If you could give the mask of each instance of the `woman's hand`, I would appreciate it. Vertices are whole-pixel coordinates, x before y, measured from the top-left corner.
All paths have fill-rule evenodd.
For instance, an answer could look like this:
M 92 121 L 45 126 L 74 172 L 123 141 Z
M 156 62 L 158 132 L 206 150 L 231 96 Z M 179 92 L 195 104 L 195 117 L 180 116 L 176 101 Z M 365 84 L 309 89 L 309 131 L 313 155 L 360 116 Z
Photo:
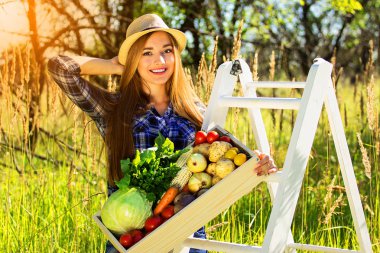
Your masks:
M 260 159 L 260 160 L 256 165 L 254 169 L 254 172 L 257 173 L 258 176 L 267 175 L 278 171 L 278 169 L 275 164 L 272 158 L 268 155 L 256 150 L 255 152 L 258 156 Z
M 114 73 L 118 75 L 122 75 L 122 74 L 124 70 L 124 66 L 119 63 L 118 56 L 116 56 L 112 58 L 111 57 L 110 62 L 115 65 L 116 73 Z

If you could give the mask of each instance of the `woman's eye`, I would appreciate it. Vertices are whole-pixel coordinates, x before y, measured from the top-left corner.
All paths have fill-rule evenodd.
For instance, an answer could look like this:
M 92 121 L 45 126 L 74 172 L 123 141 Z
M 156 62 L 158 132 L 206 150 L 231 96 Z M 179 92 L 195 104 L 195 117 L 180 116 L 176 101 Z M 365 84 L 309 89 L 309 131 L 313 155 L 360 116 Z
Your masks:
M 144 52 L 143 55 L 144 56 L 148 56 L 152 54 L 151 52 L 147 51 L 148 52 Z
M 172 53 L 174 51 L 171 49 L 167 49 L 163 52 L 168 53 Z

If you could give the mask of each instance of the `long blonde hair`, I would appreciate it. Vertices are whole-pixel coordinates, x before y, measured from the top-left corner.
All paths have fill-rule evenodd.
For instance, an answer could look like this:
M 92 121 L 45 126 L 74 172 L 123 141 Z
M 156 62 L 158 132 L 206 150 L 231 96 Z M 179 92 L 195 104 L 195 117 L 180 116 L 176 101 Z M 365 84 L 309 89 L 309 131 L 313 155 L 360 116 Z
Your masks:
M 149 103 L 149 95 L 143 91 L 143 81 L 138 73 L 137 69 L 143 50 L 145 43 L 152 33 L 148 33 L 137 40 L 131 47 L 128 53 L 125 65 L 126 66 L 120 82 L 120 98 L 117 104 L 114 104 L 111 113 L 108 114 L 107 121 L 107 130 L 105 138 L 108 154 L 108 174 L 107 172 L 108 183 L 113 186 L 115 181 L 119 180 L 123 177 L 120 166 L 120 160 L 128 158 L 134 159 L 135 149 L 133 137 L 133 122 L 134 116 L 142 114 L 146 111 Z M 199 100 L 191 86 L 187 80 L 177 46 L 173 37 L 169 34 L 173 46 L 175 61 L 174 71 L 172 76 L 166 84 L 166 91 L 170 98 L 175 113 L 191 121 L 199 129 L 203 121 L 203 117 L 196 104 Z
M 166 85 L 168 95 L 169 94 L 171 102 L 173 106 L 175 113 L 187 119 L 193 123 L 199 128 L 202 124 L 203 118 L 196 103 L 200 103 L 200 100 L 193 89 L 186 76 L 182 63 L 178 49 L 176 46 L 174 46 L 175 68 L 172 76 Z M 173 45 L 175 45 L 175 40 L 170 36 Z

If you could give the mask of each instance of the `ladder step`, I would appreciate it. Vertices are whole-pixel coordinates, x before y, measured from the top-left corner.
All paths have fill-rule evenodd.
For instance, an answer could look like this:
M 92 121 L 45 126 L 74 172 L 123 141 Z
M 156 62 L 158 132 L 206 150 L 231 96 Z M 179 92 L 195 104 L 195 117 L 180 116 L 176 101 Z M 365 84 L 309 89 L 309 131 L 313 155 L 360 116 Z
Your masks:
M 224 252 L 229 253 L 229 252 L 234 253 L 262 253 L 262 247 L 257 246 L 253 246 L 235 243 L 223 242 L 212 240 L 203 239 L 195 238 L 187 238 L 182 244 L 183 247 L 202 249 L 212 251 Z M 296 243 L 291 243 L 286 246 L 286 249 L 293 249 L 314 251 L 318 252 L 335 253 L 359 253 L 359 251 L 354 250 L 344 249 L 329 247 L 313 245 L 304 244 Z
M 220 106 L 225 107 L 229 107 L 252 108 L 276 109 L 285 109 L 298 110 L 300 106 L 301 100 L 300 98 L 284 98 L 262 97 L 244 97 L 224 96 L 220 96 L 218 101 Z
M 287 249 L 292 248 L 290 249 L 306 250 L 319 252 L 334 253 L 359 253 L 359 251 L 353 250 L 336 248 L 321 246 L 304 244 L 296 243 L 290 243 L 289 245 L 288 243 L 286 247 Z
M 305 88 L 306 82 L 299 82 L 281 81 L 255 81 L 246 83 L 247 88 L 248 87 L 263 88 L 301 88 L 301 89 Z
M 262 253 L 262 248 L 257 246 L 252 246 L 248 245 L 240 244 L 225 242 L 221 242 L 213 240 L 202 239 L 194 238 L 186 238 L 182 245 L 183 247 L 187 247 L 207 250 L 212 251 L 231 253 Z

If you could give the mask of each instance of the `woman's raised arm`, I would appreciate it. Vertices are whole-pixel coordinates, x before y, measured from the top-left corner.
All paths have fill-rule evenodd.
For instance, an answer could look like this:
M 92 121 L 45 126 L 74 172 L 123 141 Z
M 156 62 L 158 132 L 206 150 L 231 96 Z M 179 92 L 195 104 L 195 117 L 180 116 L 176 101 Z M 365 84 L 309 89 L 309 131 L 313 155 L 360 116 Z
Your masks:
M 50 59 L 48 63 L 48 70 L 52 78 L 59 86 L 62 90 L 72 101 L 75 104 L 90 116 L 95 122 L 102 136 L 104 136 L 105 122 L 106 115 L 110 109 L 110 103 L 117 103 L 119 96 L 117 92 L 110 92 L 99 86 L 92 84 L 80 75 L 103 74 L 115 74 L 119 73 L 121 68 L 118 69 L 117 65 L 111 62 L 114 59 L 106 60 L 79 56 L 75 57 L 61 56 L 57 56 Z
M 70 56 L 80 67 L 81 71 L 80 74 L 83 75 L 122 75 L 124 67 L 124 66 L 118 63 L 118 61 L 117 56 L 111 59 L 105 59 L 83 56 Z

